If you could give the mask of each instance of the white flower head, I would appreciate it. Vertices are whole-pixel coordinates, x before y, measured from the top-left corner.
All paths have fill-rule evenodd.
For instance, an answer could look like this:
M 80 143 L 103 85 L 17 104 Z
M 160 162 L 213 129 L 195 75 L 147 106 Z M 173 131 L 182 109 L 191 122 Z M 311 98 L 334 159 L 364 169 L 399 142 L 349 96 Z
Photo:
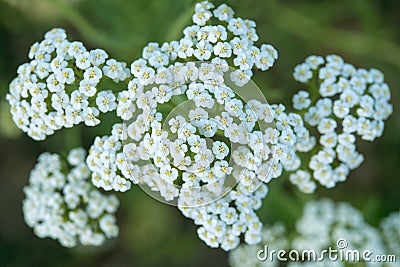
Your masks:
M 305 84 L 312 82 L 310 91 L 300 91 L 293 96 L 293 107 L 302 113 L 307 127 L 315 127 L 318 132 L 319 148 L 311 158 L 308 165 L 304 164 L 303 168 L 309 168 L 313 178 L 326 187 L 331 188 L 338 182 L 345 181 L 349 171 L 358 167 L 365 158 L 356 150 L 356 134 L 364 140 L 372 141 L 382 135 L 385 120 L 392 111 L 392 106 L 389 102 L 390 98 L 390 89 L 384 82 L 382 73 L 375 69 L 368 70 L 356 68 L 350 64 L 344 62 L 340 56 L 334 55 L 329 55 L 324 58 L 319 56 L 310 56 L 302 63 L 295 67 L 294 74 L 295 79 Z M 299 185 L 300 190 L 305 191 L 298 183 L 301 176 L 294 174 L 290 177 L 293 184 Z M 307 142 L 296 145 L 298 149 L 308 147 Z M 315 138 L 309 144 L 315 143 Z M 316 188 L 313 185 L 307 188 Z M 376 102 L 380 103 L 378 108 Z
M 87 152 L 82 148 L 77 148 L 70 151 L 68 155 L 68 163 L 56 154 L 44 153 L 39 156 L 38 162 L 30 174 L 29 185 L 24 188 L 26 197 L 23 202 L 24 217 L 27 224 L 34 229 L 35 234 L 41 238 L 49 237 L 58 241 L 62 246 L 69 247 L 73 247 L 79 244 L 90 246 L 99 246 L 108 238 L 118 237 L 119 231 L 114 214 L 118 208 L 119 202 L 115 195 L 103 195 L 89 183 L 88 179 L 90 175 L 88 168 L 84 161 Z M 63 166 L 67 166 L 66 170 Z
M 82 122 L 89 126 L 97 125 L 100 121 L 98 117 L 98 109 L 92 105 L 95 101 L 96 95 L 100 91 L 101 83 L 105 76 L 117 81 L 125 80 L 129 75 L 125 64 L 112 59 L 106 60 L 108 56 L 106 52 L 100 49 L 88 51 L 81 42 L 68 42 L 65 31 L 61 29 L 53 29 L 45 34 L 45 38 L 42 42 L 33 44 L 29 56 L 31 62 L 21 65 L 17 70 L 18 75 L 10 84 L 10 91 L 7 98 L 11 106 L 12 117 L 17 126 L 35 140 L 44 140 L 49 135 L 62 128 L 69 128 Z M 107 112 L 115 109 L 111 103 L 111 107 L 101 106 L 100 111 Z M 103 76 L 102 67 L 105 72 Z

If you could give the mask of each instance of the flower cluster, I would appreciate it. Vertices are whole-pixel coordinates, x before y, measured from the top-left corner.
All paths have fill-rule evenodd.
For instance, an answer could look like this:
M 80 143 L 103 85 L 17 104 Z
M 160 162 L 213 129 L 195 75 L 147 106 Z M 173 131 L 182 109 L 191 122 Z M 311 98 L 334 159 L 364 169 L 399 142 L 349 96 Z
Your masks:
M 196 3 L 192 19 L 194 24 L 185 28 L 182 39 L 161 44 L 151 42 L 142 50 L 142 56 L 126 68 L 126 64 L 109 58 L 106 52 L 100 49 L 88 51 L 80 41 L 69 42 L 64 30 L 54 29 L 45 34 L 44 40 L 33 45 L 29 54 L 31 61 L 20 66 L 17 77 L 10 83 L 10 92 L 7 96 L 15 123 L 34 140 L 42 140 L 63 127 L 69 128 L 82 122 L 89 126 L 100 124 L 99 113 L 114 111 L 121 121 L 113 126 L 110 135 L 95 138 L 87 157 L 82 149 L 71 150 L 66 162 L 55 154 L 45 153 L 39 157 L 39 162 L 31 174 L 23 207 L 27 224 L 35 229 L 37 236 L 55 238 L 64 246 L 71 247 L 80 243 L 84 245 L 100 245 L 105 239 L 117 236 L 118 232 L 114 217 L 118 204 L 117 197 L 103 195 L 89 184 L 89 176 L 93 185 L 104 190 L 128 191 L 134 183 L 161 201 L 176 205 L 185 217 L 192 219 L 198 227 L 198 237 L 211 247 L 220 247 L 226 251 L 236 248 L 242 238 L 247 244 L 254 245 L 262 241 L 276 248 L 286 248 L 289 244 L 298 249 L 322 249 L 332 244 L 333 239 L 345 236 L 355 248 L 384 249 L 377 230 L 365 223 L 360 213 L 346 204 L 336 205 L 329 201 L 313 202 L 306 206 L 303 217 L 298 221 L 296 237 L 290 242 L 284 237 L 285 229 L 281 224 L 265 230 L 256 213 L 268 191 L 267 184 L 285 171 L 290 172 L 290 181 L 304 193 L 313 193 L 316 187 L 314 179 L 328 188 L 334 187 L 337 182 L 345 180 L 350 170 L 357 168 L 364 159 L 355 146 L 356 135 L 371 141 L 383 134 L 384 122 L 392 112 L 389 88 L 379 70 L 357 69 L 334 54 L 326 57 L 311 56 L 295 68 L 294 79 L 310 86 L 310 91 L 299 91 L 293 98 L 294 113 L 287 112 L 282 104 L 269 105 L 262 93 L 251 80 L 253 69 L 266 70 L 273 65 L 278 55 L 274 47 L 268 44 L 255 45 L 258 40 L 255 21 L 235 17 L 232 9 L 224 4 L 215 8 L 211 2 Z M 256 254 L 249 256 L 257 247 L 241 246 L 231 256 L 231 265 L 239 266 L 275 266 L 275 262 L 267 263 L 254 262 Z M 122 91 L 100 90 L 108 81 L 128 83 Z M 381 225 L 388 235 L 395 236 L 397 216 Z M 392 249 L 399 246 L 397 236 L 391 239 Z M 317 138 L 309 133 L 311 126 L 316 128 Z
M 233 17 L 233 11 L 224 4 L 213 11 L 212 3 L 204 2 L 196 5 L 193 20 L 196 25 L 186 27 L 182 40 L 163 44 L 151 43 L 143 49 L 142 57 L 131 64 L 132 78 L 128 85 L 128 90 L 120 92 L 118 97 L 117 114 L 125 122 L 114 126 L 111 136 L 97 137 L 89 153 L 87 163 L 92 172 L 92 180 L 95 185 L 106 190 L 125 191 L 131 189 L 131 183 L 139 184 L 162 201 L 176 204 L 185 216 L 191 218 L 200 227 L 198 231 L 199 237 L 212 247 L 220 246 L 226 251 L 238 246 L 240 234 L 245 234 L 245 242 L 252 244 L 260 241 L 261 222 L 255 212 L 261 205 L 261 199 L 267 194 L 267 187 L 262 184 L 280 176 L 283 170 L 293 171 L 299 167 L 300 161 L 296 151 L 309 151 L 315 142 L 306 129 L 300 116 L 296 114 L 287 114 L 283 105 L 268 105 L 263 95 L 250 80 L 253 66 L 266 71 L 278 57 L 275 50 L 271 45 L 253 46 L 257 38 L 254 22 Z M 206 25 L 213 15 L 221 22 L 216 26 Z M 182 63 L 181 59 L 190 60 L 208 60 L 208 62 Z M 304 190 L 313 190 L 312 182 L 303 185 Z M 227 66 L 232 63 L 239 69 L 233 69 Z M 165 115 L 166 108 L 170 113 Z
M 254 211 L 261 207 L 261 199 L 266 196 L 267 188 L 260 185 L 280 176 L 284 168 L 291 172 L 299 167 L 300 159 L 295 152 L 311 150 L 315 142 L 304 126 L 300 115 L 292 113 L 287 114 L 283 105 L 268 105 L 260 92 L 260 97 L 245 101 L 241 96 L 245 96 L 244 90 L 258 91 L 251 83 L 242 88 L 237 86 L 233 70 L 224 65 L 220 66 L 212 63 L 176 63 L 162 70 L 163 79 L 154 78 L 146 81 L 140 79 L 139 73 L 133 73 L 139 84 L 129 102 L 134 105 L 132 119 L 115 125 L 111 136 L 97 137 L 87 159 L 87 163 L 92 172 L 92 180 L 95 185 L 106 190 L 127 191 L 131 186 L 131 182 L 138 183 L 161 195 L 160 200 L 177 204 L 184 215 L 194 220 L 196 224 L 201 225 L 198 231 L 200 237 L 211 247 L 221 246 L 226 251 L 238 246 L 240 234 L 245 233 L 245 242 L 252 244 L 260 242 L 261 223 Z M 175 100 L 181 102 L 165 117 L 161 112 L 162 106 Z M 211 209 L 208 204 L 218 199 L 218 206 L 226 208 Z M 313 188 L 311 182 L 308 187 Z
M 131 181 L 135 183 L 137 182 L 132 178 L 139 173 L 134 168 L 134 166 L 127 165 L 126 157 L 136 157 L 135 150 L 132 152 L 127 149 L 130 148 L 122 149 L 122 140 L 125 140 L 127 136 L 122 123 L 118 123 L 113 126 L 112 135 L 110 136 L 96 137 L 87 157 L 86 162 L 92 173 L 92 181 L 93 185 L 108 191 L 112 190 L 124 192 L 131 188 Z
M 307 84 L 311 90 L 307 91 L 302 90 L 293 96 L 293 107 L 298 110 L 304 116 L 304 120 L 309 126 L 316 127 L 319 137 L 319 148 L 309 161 L 308 167 L 313 173 L 313 177 L 322 185 L 328 188 L 334 187 L 336 183 L 346 180 L 349 171 L 358 167 L 364 159 L 362 154 L 357 151 L 355 141 L 358 134 L 362 139 L 371 141 L 383 134 L 384 122 L 392 112 L 392 105 L 388 102 L 390 98 L 390 89 L 384 81 L 384 75 L 377 69 L 357 69 L 352 65 L 344 62 L 342 58 L 336 55 L 329 55 L 325 58 L 318 56 L 310 56 L 306 58 L 305 62 L 295 67 L 294 77 L 297 81 Z M 310 173 L 304 170 L 300 170 L 291 176 L 292 181 L 302 180 L 310 177 Z
M 278 223 L 264 230 L 262 236 L 263 244 L 268 246 L 269 252 L 272 250 L 278 251 L 282 249 L 288 252 L 292 250 L 298 251 L 301 256 L 301 251 L 315 251 L 318 258 L 321 252 L 330 247 L 335 250 L 339 249 L 346 250 L 356 250 L 361 252 L 365 250 L 372 251 L 374 255 L 389 253 L 391 248 L 396 254 L 400 243 L 394 244 L 394 247 L 387 247 L 384 242 L 388 237 L 395 242 L 399 241 L 398 221 L 399 217 L 397 213 L 383 220 L 382 227 L 388 231 L 383 230 L 383 236 L 379 228 L 375 228 L 366 222 L 361 212 L 345 202 L 335 203 L 327 198 L 319 201 L 312 201 L 307 203 L 304 208 L 302 217 L 296 221 L 296 231 L 288 234 L 285 228 L 282 224 Z M 257 260 L 257 252 L 265 247 L 253 245 L 241 245 L 230 253 L 229 258 L 229 262 L 232 267 L 244 267 L 265 266 L 272 267 L 276 266 L 303 267 L 333 266 L 342 267 L 351 262 L 342 261 L 331 261 L 326 254 L 324 260 L 299 262 L 300 260 L 284 262 L 269 258 L 264 261 Z M 366 262 L 357 262 L 362 266 L 398 266 L 390 263 Z M 343 240 L 345 237 L 345 243 L 338 242 L 338 240 Z M 395 233 L 395 237 L 388 236 Z M 296 257 L 294 253 L 291 256 Z
M 216 248 L 220 246 L 223 250 L 228 251 L 237 247 L 240 242 L 240 236 L 244 234 L 244 241 L 249 244 L 255 244 L 260 242 L 262 223 L 259 219 L 255 211 L 261 207 L 263 198 L 267 195 L 268 191 L 267 186 L 262 183 L 256 190 L 251 191 L 240 183 L 226 195 L 219 199 L 207 205 L 200 205 L 204 202 L 210 202 L 210 197 L 207 199 L 205 194 L 200 194 L 199 188 L 183 188 L 180 193 L 180 197 L 178 207 L 184 216 L 193 220 L 195 224 L 199 226 L 197 231 L 199 238 L 212 248 Z M 196 200 L 199 206 L 189 206 L 186 201 L 191 201 Z
M 98 91 L 98 87 L 105 78 L 118 82 L 126 79 L 131 75 L 126 67 L 126 63 L 118 62 L 114 59 L 109 58 L 105 50 L 97 49 L 88 51 L 81 42 L 75 41 L 71 42 L 67 40 L 67 36 L 64 30 L 55 28 L 46 33 L 43 40 L 32 45 L 29 54 L 30 62 L 21 65 L 17 71 L 18 75 L 10 84 L 10 91 L 7 98 L 11 106 L 12 117 L 17 126 L 35 140 L 44 140 L 47 136 L 64 127 L 69 128 L 84 121 L 87 126 L 93 126 L 100 123 L 98 116 L 100 112 L 104 113 L 116 109 L 116 97 L 111 90 Z
M 257 256 L 258 251 L 263 248 L 259 246 L 253 245 L 241 245 L 238 247 L 229 254 L 229 265 L 233 267 L 273 267 L 280 266 L 278 260 L 272 261 L 265 261 L 263 262 L 258 259 Z M 271 226 L 263 228 L 261 236 L 261 244 L 266 244 L 269 248 L 274 249 L 277 251 L 287 249 L 289 244 L 287 237 L 287 231 L 284 225 L 280 223 L 277 223 Z
M 292 248 L 299 250 L 313 249 L 317 251 L 321 251 L 329 246 L 333 247 L 337 246 L 336 242 L 341 239 L 345 238 L 347 242 L 346 249 L 362 251 L 368 249 L 377 253 L 385 253 L 385 247 L 380 236 L 379 229 L 375 228 L 367 223 L 364 219 L 363 214 L 346 202 L 340 202 L 336 204 L 332 201 L 328 199 L 322 199 L 324 200 L 308 202 L 303 209 L 303 214 L 301 218 L 296 221 L 296 230 L 298 234 L 292 241 Z
M 220 65 L 229 65 L 238 68 L 232 74 L 237 85 L 243 85 L 247 83 L 252 75 L 252 68 L 254 67 L 263 71 L 269 69 L 274 63 L 278 56 L 277 52 L 274 47 L 268 44 L 263 44 L 259 47 L 254 44 L 258 39 L 255 27 L 255 22 L 247 19 L 235 18 L 233 10 L 224 4 L 214 9 L 214 5 L 207 1 L 196 4 L 193 19 L 194 25 L 186 27 L 183 31 L 184 37 L 177 41 L 173 41 L 160 44 L 154 42 L 150 43 L 143 49 L 142 58 L 137 60 L 132 63 L 131 68 L 132 74 L 137 78 L 132 80 L 131 87 L 135 87 L 138 83 L 146 85 L 152 78 L 165 80 L 170 77 L 164 77 L 163 72 L 165 67 L 175 62 L 202 61 L 210 61 L 215 64 Z M 213 16 L 218 23 L 212 26 Z
M 382 220 L 380 225 L 382 230 L 385 241 L 390 253 L 394 253 L 398 258 L 399 260 L 400 256 L 400 211 L 390 214 L 389 216 Z
M 245 242 L 249 244 L 255 244 L 260 242 L 262 237 L 261 231 L 262 224 L 255 212 L 261 207 L 262 199 L 267 193 L 267 188 L 263 183 L 260 187 L 256 182 L 256 190 L 253 189 L 254 185 L 248 182 L 254 181 L 254 176 L 262 180 L 267 183 L 273 178 L 278 178 L 281 174 L 283 170 L 291 171 L 297 168 L 300 164 L 300 158 L 296 155 L 297 150 L 304 151 L 308 150 L 312 143 L 311 139 L 308 132 L 302 125 L 301 117 L 296 114 L 285 114 L 283 105 L 272 105 L 271 108 L 276 128 L 268 127 L 263 133 L 259 133 L 261 142 L 268 145 L 267 147 L 271 146 L 271 150 L 274 155 L 273 160 L 262 164 L 253 171 L 252 169 L 240 169 L 241 177 L 237 177 L 237 171 L 238 166 L 243 166 L 241 160 L 244 158 L 250 159 L 255 158 L 261 153 L 247 149 L 240 149 L 244 146 L 241 146 L 232 152 L 233 161 L 233 176 L 239 181 L 238 185 L 227 194 L 210 205 L 197 206 L 191 207 L 191 199 L 198 199 L 202 201 L 208 201 L 200 195 L 195 195 L 199 193 L 191 187 L 181 191 L 178 207 L 186 217 L 193 219 L 195 224 L 200 226 L 198 230 L 199 237 L 208 245 L 212 247 L 217 247 L 220 245 L 223 250 L 230 250 L 236 247 L 239 243 L 239 237 L 243 232 Z M 299 144 L 298 149 L 294 145 L 295 143 Z M 250 143 L 252 138 L 250 133 Z M 249 162 L 246 167 L 249 168 Z M 244 150 L 248 151 L 243 154 Z M 238 154 L 234 152 L 240 151 Z
M 84 162 L 86 151 L 82 148 L 77 148 L 70 151 L 68 155 L 67 162 L 56 154 L 44 153 L 39 156 L 38 162 L 30 174 L 29 185 L 24 188 L 26 198 L 23 202 L 23 210 L 26 223 L 33 228 L 36 235 L 41 238 L 49 237 L 59 241 L 62 246 L 69 247 L 73 247 L 80 243 L 83 245 L 92 245 L 97 246 L 102 244 L 106 238 L 116 237 L 119 231 L 114 214 L 119 206 L 119 202 L 115 195 L 104 195 L 92 186 L 88 181 L 90 174 L 89 170 Z

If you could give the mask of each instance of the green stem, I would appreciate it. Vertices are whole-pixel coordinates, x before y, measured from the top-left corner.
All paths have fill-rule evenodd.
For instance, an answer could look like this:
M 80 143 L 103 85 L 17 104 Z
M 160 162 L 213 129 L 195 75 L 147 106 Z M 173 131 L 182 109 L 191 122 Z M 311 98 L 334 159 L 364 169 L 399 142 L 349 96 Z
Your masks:
M 117 42 L 112 38 L 108 38 L 106 34 L 97 28 L 92 26 L 87 19 L 73 8 L 71 6 L 67 1 L 57 0 L 46 0 L 50 6 L 54 6 L 54 9 L 59 10 L 61 15 L 78 29 L 87 39 L 91 40 L 96 43 L 101 43 L 103 47 L 107 47 L 115 51 L 121 50 L 125 51 L 129 51 L 133 45 L 145 42 L 144 41 L 144 38 L 138 35 L 135 35 L 135 38 L 129 38 L 128 40 Z
M 191 18 L 193 11 L 195 3 L 189 5 L 187 9 L 183 12 L 182 11 L 181 15 L 176 18 L 170 27 L 165 36 L 165 40 L 169 41 L 170 40 L 175 40 L 180 38 L 182 34 L 182 31 L 187 25 Z

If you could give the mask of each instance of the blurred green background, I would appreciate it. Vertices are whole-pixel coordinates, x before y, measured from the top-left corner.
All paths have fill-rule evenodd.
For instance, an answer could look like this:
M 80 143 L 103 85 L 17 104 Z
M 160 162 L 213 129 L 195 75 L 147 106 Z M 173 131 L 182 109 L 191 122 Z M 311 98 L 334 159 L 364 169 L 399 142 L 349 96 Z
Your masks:
M 141 49 L 150 41 L 162 42 L 180 38 L 183 27 L 189 24 L 194 1 L 184 0 L 0 0 L 0 218 L 0 266 L 194 266 L 227 266 L 225 253 L 218 249 L 210 249 L 197 238 L 196 228 L 191 221 L 185 219 L 176 208 L 164 205 L 149 197 L 138 188 L 121 195 L 121 206 L 118 216 L 120 228 L 120 238 L 107 242 L 102 248 L 87 248 L 63 249 L 56 241 L 38 239 L 24 223 L 22 211 L 23 188 L 39 154 L 44 151 L 61 152 L 80 144 L 88 148 L 96 134 L 106 134 L 109 130 L 108 125 L 89 129 L 80 128 L 58 132 L 44 142 L 34 142 L 15 128 L 11 121 L 7 105 L 4 99 L 8 89 L 8 84 L 15 75 L 18 65 L 27 61 L 27 54 L 32 43 L 41 39 L 46 31 L 55 26 L 66 28 L 70 40 L 81 40 L 89 48 L 101 47 L 113 57 L 129 63 L 141 55 Z M 302 87 L 292 79 L 292 69 L 308 55 L 337 53 L 358 67 L 376 67 L 384 72 L 387 83 L 391 86 L 394 113 L 387 122 L 384 136 L 373 143 L 359 142 L 359 148 L 366 158 L 362 166 L 351 174 L 348 181 L 339 185 L 333 190 L 318 189 L 316 195 L 308 196 L 298 193 L 294 187 L 274 181 L 270 186 L 270 191 L 259 214 L 264 222 L 284 221 L 290 226 L 299 214 L 304 201 L 321 196 L 329 196 L 336 200 L 346 200 L 363 211 L 368 221 L 376 225 L 381 218 L 400 207 L 400 123 L 398 110 L 400 81 L 400 1 L 392 0 L 317 1 L 313 0 L 264 0 L 236 1 L 226 2 L 233 7 L 237 16 L 253 19 L 257 22 L 260 41 L 273 44 L 279 50 L 279 59 L 273 68 L 265 73 L 256 72 L 254 79 L 271 103 L 290 103 L 292 94 Z

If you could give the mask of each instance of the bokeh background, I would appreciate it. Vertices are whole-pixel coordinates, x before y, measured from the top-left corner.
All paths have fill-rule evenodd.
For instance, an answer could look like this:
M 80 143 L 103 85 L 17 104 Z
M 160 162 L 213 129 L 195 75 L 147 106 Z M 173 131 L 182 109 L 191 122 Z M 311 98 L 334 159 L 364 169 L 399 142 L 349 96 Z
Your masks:
M 191 221 L 185 219 L 176 208 L 157 202 L 137 188 L 120 195 L 121 207 L 118 216 L 121 236 L 99 248 L 86 248 L 64 249 L 56 241 L 38 239 L 24 223 L 22 211 L 23 188 L 39 154 L 44 151 L 63 152 L 70 148 L 81 145 L 88 148 L 96 135 L 106 134 L 109 130 L 108 125 L 88 129 L 83 127 L 58 132 L 44 142 L 34 142 L 14 127 L 9 114 L 9 107 L 4 99 L 8 89 L 8 84 L 15 75 L 18 65 L 27 61 L 27 54 L 32 43 L 41 39 L 46 31 L 55 26 L 66 28 L 70 40 L 81 40 L 89 48 L 103 47 L 114 58 L 130 63 L 141 55 L 141 49 L 150 41 L 162 42 L 180 38 L 182 30 L 190 21 L 194 2 L 186 0 L 0 0 L 0 266 L 164 266 L 227 266 L 227 254 L 218 249 L 210 249 L 197 238 L 196 228 Z M 324 196 L 347 201 L 363 211 L 368 221 L 375 225 L 387 214 L 400 208 L 400 125 L 399 114 L 400 80 L 400 1 L 394 0 L 323 0 L 262 0 L 240 1 L 228 1 L 238 16 L 257 21 L 259 41 L 273 44 L 279 50 L 279 59 L 272 69 L 266 72 L 256 72 L 254 79 L 271 103 L 283 102 L 289 104 L 293 93 L 302 87 L 292 79 L 292 69 L 308 55 L 337 53 L 358 67 L 375 67 L 383 71 L 387 82 L 391 87 L 394 113 L 387 122 L 384 136 L 373 143 L 359 142 L 359 149 L 366 157 L 361 167 L 350 174 L 347 182 L 340 184 L 333 190 L 318 189 L 316 195 L 308 196 L 300 193 L 292 186 L 275 181 L 270 184 L 270 191 L 259 214 L 264 222 L 283 221 L 290 227 L 301 212 L 302 206 L 306 200 Z

